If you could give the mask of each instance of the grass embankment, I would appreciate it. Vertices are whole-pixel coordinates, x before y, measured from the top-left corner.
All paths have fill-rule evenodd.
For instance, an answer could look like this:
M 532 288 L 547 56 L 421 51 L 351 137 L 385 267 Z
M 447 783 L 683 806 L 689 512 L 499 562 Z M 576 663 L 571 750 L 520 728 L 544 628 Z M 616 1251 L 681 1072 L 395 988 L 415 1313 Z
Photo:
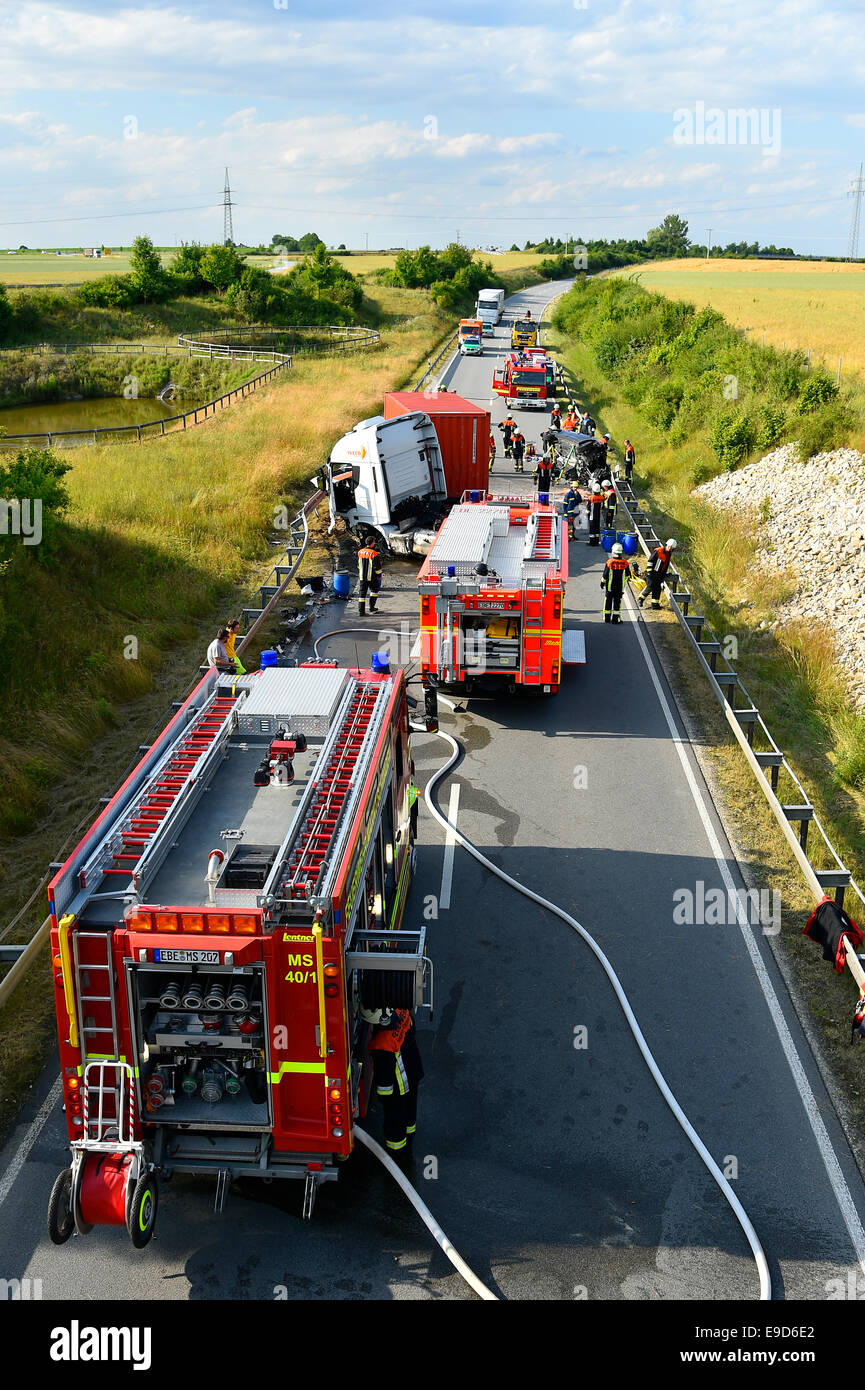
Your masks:
M 865 265 L 834 262 L 798 262 L 755 259 L 733 260 L 693 260 L 685 259 L 647 264 L 626 273 L 647 289 L 658 291 L 667 297 L 717 309 L 734 326 L 746 330 L 751 340 L 805 352 L 810 348 L 814 364 L 823 364 L 834 374 L 842 357 L 842 379 L 850 373 L 863 373 L 865 356 L 860 325 L 865 296 Z
M 371 291 L 385 338 L 381 351 L 339 359 L 305 359 L 245 402 L 195 430 L 142 444 L 92 447 L 69 454 L 72 470 L 65 479 L 72 500 L 53 564 L 41 567 L 31 547 L 23 575 L 4 575 L 4 605 L 16 631 L 5 639 L 0 694 L 5 710 L 14 712 L 0 744 L 0 923 L 6 923 L 25 900 L 66 837 L 118 778 L 148 730 L 193 674 L 216 623 L 239 607 L 274 562 L 266 539 L 273 534 L 274 508 L 284 503 L 292 512 L 309 493 L 309 479 L 343 431 L 380 409 L 383 393 L 408 384 L 450 323 L 421 292 L 376 287 Z M 44 971 L 37 962 L 26 986 L 0 1015 L 0 1126 L 10 1119 L 26 1085 L 35 1077 L 54 1033 Z M 45 898 L 40 894 L 9 940 L 27 940 L 44 916 Z M 138 640 L 138 659 L 125 659 L 129 636 Z
M 785 581 L 766 575 L 752 563 L 757 540 L 751 520 L 715 511 L 692 496 L 693 484 L 720 471 L 718 420 L 773 411 L 780 439 L 793 438 L 809 417 L 797 409 L 809 380 L 796 356 L 748 346 L 727 325 L 685 306 L 668 304 L 618 279 L 584 285 L 561 301 L 552 337 L 580 403 L 589 405 L 620 454 L 626 436 L 638 451 L 635 488 L 660 532 L 678 537 L 678 562 L 695 600 L 721 640 L 734 636 L 739 649 L 735 665 L 776 740 L 803 781 L 840 856 L 861 884 L 865 876 L 865 720 L 852 710 L 838 662 L 816 613 L 814 623 L 768 628 L 790 588 Z M 651 616 L 652 630 L 674 673 L 674 685 L 697 722 L 697 737 L 709 755 L 734 829 L 756 882 L 779 890 L 783 907 L 783 937 L 802 992 L 817 1022 L 857 1121 L 865 1122 L 865 1089 L 861 1075 L 861 1056 L 847 1045 L 856 990 L 849 975 L 835 976 L 800 932 L 812 905 L 793 859 L 671 614 Z M 855 390 L 844 398 L 853 443 L 861 442 L 862 396 Z M 739 399 L 733 403 L 723 398 L 723 381 L 731 374 L 739 379 Z M 781 786 L 782 799 L 799 801 L 798 794 Z M 848 905 L 856 918 L 856 899 Z

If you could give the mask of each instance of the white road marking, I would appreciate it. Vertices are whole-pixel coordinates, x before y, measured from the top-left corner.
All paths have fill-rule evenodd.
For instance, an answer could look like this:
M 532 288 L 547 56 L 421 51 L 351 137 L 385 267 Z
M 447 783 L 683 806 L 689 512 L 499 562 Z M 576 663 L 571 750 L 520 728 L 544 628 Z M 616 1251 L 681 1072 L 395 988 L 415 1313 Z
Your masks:
M 450 907 L 455 845 L 456 841 L 453 831 L 449 829 L 446 834 L 439 905 L 441 911 Z M 459 784 L 455 782 L 451 786 L 447 818 L 452 826 L 456 827 L 459 805 Z
M 766 969 L 752 928 L 740 902 L 739 907 L 739 924 L 750 958 L 811 1127 L 830 1183 L 853 1245 L 857 1261 L 865 1274 L 865 1231 L 819 1110 L 817 1102 L 783 1013 L 778 996 Z M 728 902 L 739 901 L 734 882 L 704 799 L 689 762 L 668 701 L 650 657 L 646 641 L 635 613 L 633 598 L 628 591 L 628 608 L 647 667 L 720 874 L 728 893 Z
M 0 1181 L 0 1207 L 2 1207 L 52 1111 L 62 1096 L 61 1079 L 59 1075 L 30 1126 L 3 1177 Z

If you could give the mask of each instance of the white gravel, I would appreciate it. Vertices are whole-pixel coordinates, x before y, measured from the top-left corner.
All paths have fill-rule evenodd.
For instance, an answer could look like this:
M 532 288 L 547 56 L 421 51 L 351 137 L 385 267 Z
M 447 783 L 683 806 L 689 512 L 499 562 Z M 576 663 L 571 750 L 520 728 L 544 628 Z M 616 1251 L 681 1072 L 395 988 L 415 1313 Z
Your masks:
M 772 627 L 798 619 L 824 622 L 833 636 L 838 660 L 848 677 L 854 706 L 865 711 L 865 463 L 861 454 L 851 448 L 817 454 L 804 464 L 798 461 L 796 445 L 784 445 L 757 462 L 730 473 L 723 473 L 694 491 L 712 505 L 750 516 L 760 540 L 756 553 L 757 562 L 767 570 L 790 574 L 799 587 L 789 601 L 785 603 Z M 768 522 L 759 515 L 765 499 L 769 502 Z

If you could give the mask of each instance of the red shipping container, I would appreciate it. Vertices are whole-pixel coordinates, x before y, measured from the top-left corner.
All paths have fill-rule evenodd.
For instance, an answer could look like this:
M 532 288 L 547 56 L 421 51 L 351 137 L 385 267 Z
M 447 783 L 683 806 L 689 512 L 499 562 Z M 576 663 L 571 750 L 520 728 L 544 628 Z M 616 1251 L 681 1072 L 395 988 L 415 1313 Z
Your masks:
M 421 392 L 390 392 L 385 394 L 383 413 L 386 419 L 421 410 L 430 417 L 436 430 L 442 455 L 449 498 L 458 500 L 465 490 L 488 488 L 489 473 L 490 411 L 451 392 L 432 395 Z

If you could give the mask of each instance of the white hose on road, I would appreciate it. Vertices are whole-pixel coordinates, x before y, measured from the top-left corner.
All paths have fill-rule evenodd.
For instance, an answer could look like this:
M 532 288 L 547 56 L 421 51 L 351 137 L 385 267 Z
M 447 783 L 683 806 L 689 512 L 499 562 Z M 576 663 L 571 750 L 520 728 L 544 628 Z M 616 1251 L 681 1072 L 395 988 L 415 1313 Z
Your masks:
M 750 1219 L 728 1181 L 678 1103 L 655 1060 L 637 1021 L 623 987 L 612 965 L 596 941 L 584 927 L 560 907 L 519 882 L 484 856 L 433 804 L 432 792 L 457 761 L 461 751 L 459 743 L 451 735 L 439 730 L 437 735 L 450 744 L 452 751 L 450 758 L 431 778 L 425 790 L 426 805 L 434 818 L 467 852 L 488 870 L 517 891 L 560 918 L 582 938 L 597 958 L 609 980 L 618 999 L 638 1047 L 661 1093 L 677 1121 L 730 1205 L 750 1246 L 758 1271 L 761 1301 L 771 1301 L 771 1281 L 766 1257 Z M 455 710 L 454 704 L 440 695 L 438 700 Z
M 497 1297 L 474 1273 L 458 1253 L 417 1192 L 387 1153 L 371 1136 L 358 1126 L 354 1126 L 353 1133 L 381 1162 L 403 1191 L 417 1211 L 443 1252 L 460 1275 L 484 1301 L 499 1301 Z

